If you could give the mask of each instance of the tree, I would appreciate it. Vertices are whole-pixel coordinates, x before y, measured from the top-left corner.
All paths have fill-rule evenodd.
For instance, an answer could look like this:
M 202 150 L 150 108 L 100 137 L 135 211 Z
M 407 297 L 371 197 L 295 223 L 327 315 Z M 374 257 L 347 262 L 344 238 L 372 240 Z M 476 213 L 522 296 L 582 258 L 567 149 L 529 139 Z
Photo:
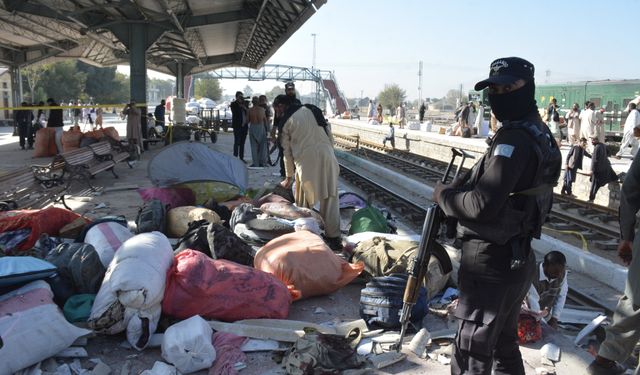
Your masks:
M 406 96 L 406 91 L 400 88 L 399 85 L 394 83 L 395 84 L 385 84 L 385 88 L 378 94 L 378 101 L 383 107 L 393 111 L 405 100 Z
M 46 68 L 44 64 L 38 64 L 34 65 L 29 65 L 28 67 L 21 69 L 21 73 L 29 88 L 31 95 L 31 102 L 43 101 L 47 99 L 38 95 L 37 94 L 36 89 L 39 85 L 43 73 Z
M 449 89 L 445 97 L 446 104 L 450 105 L 454 108 L 456 108 L 456 105 L 459 105 L 465 100 L 463 99 L 467 97 L 466 93 L 465 93 L 458 89 Z
M 199 98 L 204 97 L 209 98 L 213 100 L 219 100 L 222 95 L 222 88 L 218 79 L 216 79 L 208 75 L 204 75 L 206 76 L 201 76 L 196 79 L 194 92 L 195 96 Z
M 253 89 L 248 85 L 246 85 L 243 90 L 244 96 L 250 98 L 253 94 Z
M 284 88 L 280 86 L 274 86 L 273 88 L 265 93 L 268 99 L 272 101 L 276 96 L 283 94 L 285 94 Z
M 86 81 L 86 73 L 77 71 L 76 66 L 76 62 L 68 60 L 45 65 L 45 69 L 42 75 L 41 84 L 46 96 L 53 98 L 58 101 L 81 97 L 81 94 L 83 94 Z
M 88 98 L 92 98 L 94 103 L 112 103 L 115 99 L 112 94 L 121 88 L 117 86 L 121 83 L 116 78 L 116 67 L 112 67 L 104 68 L 92 66 L 81 61 L 77 61 L 76 67 L 78 71 L 86 74 L 86 81 L 84 89 L 84 93 Z

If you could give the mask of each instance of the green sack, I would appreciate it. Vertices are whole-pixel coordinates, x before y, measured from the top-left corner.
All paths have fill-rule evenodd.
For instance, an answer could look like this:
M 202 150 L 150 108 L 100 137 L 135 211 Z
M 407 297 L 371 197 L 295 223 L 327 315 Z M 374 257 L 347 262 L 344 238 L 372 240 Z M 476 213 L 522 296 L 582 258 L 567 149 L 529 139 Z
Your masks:
M 353 214 L 351 221 L 351 226 L 348 234 L 354 234 L 364 232 L 390 233 L 390 229 L 383 213 L 373 206 L 369 206 L 360 209 Z
M 323 334 L 312 328 L 304 328 L 305 334 L 295 342 L 293 346 L 284 356 L 282 364 L 285 369 L 286 374 L 293 375 L 336 374 L 341 374 L 344 370 L 361 368 L 365 362 L 363 357 L 357 354 L 357 346 L 361 340 L 362 334 L 358 328 L 354 328 L 345 336 L 327 334 Z
M 64 315 L 67 320 L 72 323 L 79 322 L 85 322 L 89 319 L 91 311 L 92 306 L 95 300 L 96 296 L 95 294 L 79 294 L 73 296 L 68 299 L 64 305 L 63 312 Z

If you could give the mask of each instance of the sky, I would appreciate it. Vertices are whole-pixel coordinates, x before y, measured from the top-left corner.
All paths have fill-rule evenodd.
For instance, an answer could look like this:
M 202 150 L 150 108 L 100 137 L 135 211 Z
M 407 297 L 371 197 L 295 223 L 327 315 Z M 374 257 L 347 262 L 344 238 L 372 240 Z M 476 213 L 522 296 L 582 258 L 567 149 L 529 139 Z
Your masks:
M 640 0 L 612 0 L 605 2 L 566 0 L 442 0 L 437 2 L 426 0 L 328 0 L 266 63 L 311 67 L 314 41 L 311 34 L 316 33 L 316 68 L 334 71 L 339 86 L 348 98 L 375 97 L 388 84 L 396 83 L 405 90 L 409 100 L 418 99 L 418 63 L 423 60 L 422 97 L 443 97 L 448 90 L 462 88 L 467 92 L 477 81 L 487 78 L 489 63 L 497 57 L 520 56 L 532 62 L 537 70 L 535 76 L 537 84 L 606 79 L 640 79 L 637 70 L 640 54 L 635 40 L 640 19 Z M 274 81 L 259 83 L 240 80 L 225 80 L 221 83 L 227 94 L 240 90 L 248 84 L 257 92 L 264 92 L 281 83 Z M 311 85 L 296 84 L 301 93 L 311 90 Z

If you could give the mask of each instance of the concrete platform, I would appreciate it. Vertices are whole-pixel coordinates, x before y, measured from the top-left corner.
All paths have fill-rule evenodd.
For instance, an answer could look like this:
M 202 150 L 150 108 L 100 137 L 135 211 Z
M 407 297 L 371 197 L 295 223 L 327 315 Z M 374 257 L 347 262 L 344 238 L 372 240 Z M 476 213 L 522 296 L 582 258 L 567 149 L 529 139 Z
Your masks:
M 360 290 L 364 287 L 361 283 L 355 282 L 327 296 L 309 298 L 292 304 L 288 319 L 322 323 L 337 320 L 353 320 L 359 318 L 358 311 Z M 113 373 L 132 374 L 151 368 L 155 360 L 162 360 L 159 348 L 151 348 L 138 352 L 124 345 L 125 337 L 121 335 L 91 337 L 86 347 L 90 358 L 99 358 L 110 367 Z M 563 353 L 561 361 L 556 364 L 556 372 L 560 375 L 571 375 L 583 373 L 591 358 L 587 352 L 577 347 L 557 332 L 545 331 L 544 339 L 539 344 L 523 346 L 522 351 L 527 375 L 535 375 L 535 368 L 541 366 L 539 347 L 545 342 L 554 342 L 562 348 Z M 69 200 L 70 205 L 78 212 L 87 214 L 91 218 L 110 214 L 121 214 L 126 216 L 128 220 L 133 221 L 142 202 L 135 190 L 113 190 L 113 191 L 79 200 Z M 95 181 L 96 185 L 107 187 L 137 185 L 142 187 L 151 185 L 146 173 L 146 166 L 151 157 L 163 148 L 158 144 L 142 155 L 142 160 L 130 170 L 124 166 L 119 170 L 121 178 L 116 180 L 109 174 L 99 174 Z M 377 372 L 383 374 L 426 374 L 444 375 L 450 373 L 450 367 L 433 360 L 422 359 L 408 352 L 408 359 Z M 18 151 L 17 137 L 11 137 L 9 128 L 0 128 L 0 157 L 3 169 L 22 166 L 36 162 L 50 161 L 50 158 L 32 159 L 28 151 Z M 251 353 L 246 359 L 247 368 L 240 372 L 246 375 L 271 374 L 283 374 L 281 367 L 271 359 L 271 352 Z M 249 185 L 254 188 L 262 186 L 265 182 L 276 183 L 281 179 L 273 174 L 278 168 L 267 168 L 260 170 L 249 170 Z M 232 149 L 233 137 L 230 133 L 220 134 L 217 144 L 207 143 L 211 148 L 224 152 L 230 153 Z M 105 126 L 114 125 L 124 135 L 124 124 L 116 119 L 105 118 Z M 89 363 L 88 358 L 80 361 L 88 369 Z M 96 208 L 101 203 L 107 204 L 106 210 Z M 327 312 L 314 313 L 319 306 Z M 428 326 L 433 331 L 441 328 Z M 201 371 L 197 373 L 206 375 L 207 371 Z
M 478 158 L 484 153 L 487 147 L 486 139 L 478 137 L 470 138 L 456 137 L 438 134 L 439 126 L 433 126 L 430 132 L 423 130 L 416 130 L 400 129 L 397 125 L 395 129 L 396 147 L 402 150 L 408 150 L 416 154 L 446 162 L 450 160 L 452 147 L 461 148 Z M 359 135 L 364 140 L 381 144 L 388 131 L 388 125 L 370 125 L 364 120 L 353 120 L 331 119 L 332 131 L 338 134 L 351 135 Z M 615 208 L 619 207 L 620 183 L 612 183 L 599 189 L 594 203 L 604 206 Z M 590 188 L 589 176 L 578 174 L 577 180 L 573 186 L 573 193 L 578 199 L 587 200 Z M 613 169 L 618 173 L 627 172 L 632 160 L 628 158 L 622 159 L 610 158 Z M 563 156 L 563 164 L 570 147 L 565 144 L 561 149 Z M 564 176 L 564 171 L 554 191 L 560 193 Z M 590 171 L 590 159 L 585 157 L 584 164 L 585 172 Z M 426 124 L 422 124 L 422 129 L 426 128 Z

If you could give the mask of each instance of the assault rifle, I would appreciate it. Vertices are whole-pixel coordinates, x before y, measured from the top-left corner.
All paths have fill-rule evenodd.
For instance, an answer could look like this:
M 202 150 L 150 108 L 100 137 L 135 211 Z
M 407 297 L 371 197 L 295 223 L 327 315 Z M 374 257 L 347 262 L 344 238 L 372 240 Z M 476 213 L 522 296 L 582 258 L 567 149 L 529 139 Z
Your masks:
M 412 309 L 416 303 L 422 283 L 425 277 L 431 255 L 431 250 L 436 240 L 444 214 L 438 204 L 434 203 L 427 208 L 426 215 L 422 230 L 421 238 L 418 250 L 414 257 L 411 259 L 409 267 L 409 275 L 405 289 L 403 299 L 403 306 L 400 317 L 401 328 L 400 339 L 394 346 L 397 351 L 400 352 L 405 334 L 410 320 Z M 451 148 L 452 156 L 441 182 L 446 184 L 452 168 L 457 157 L 461 156 L 462 160 L 457 169 L 454 176 L 454 180 L 458 177 L 466 158 L 475 158 L 461 149 Z

